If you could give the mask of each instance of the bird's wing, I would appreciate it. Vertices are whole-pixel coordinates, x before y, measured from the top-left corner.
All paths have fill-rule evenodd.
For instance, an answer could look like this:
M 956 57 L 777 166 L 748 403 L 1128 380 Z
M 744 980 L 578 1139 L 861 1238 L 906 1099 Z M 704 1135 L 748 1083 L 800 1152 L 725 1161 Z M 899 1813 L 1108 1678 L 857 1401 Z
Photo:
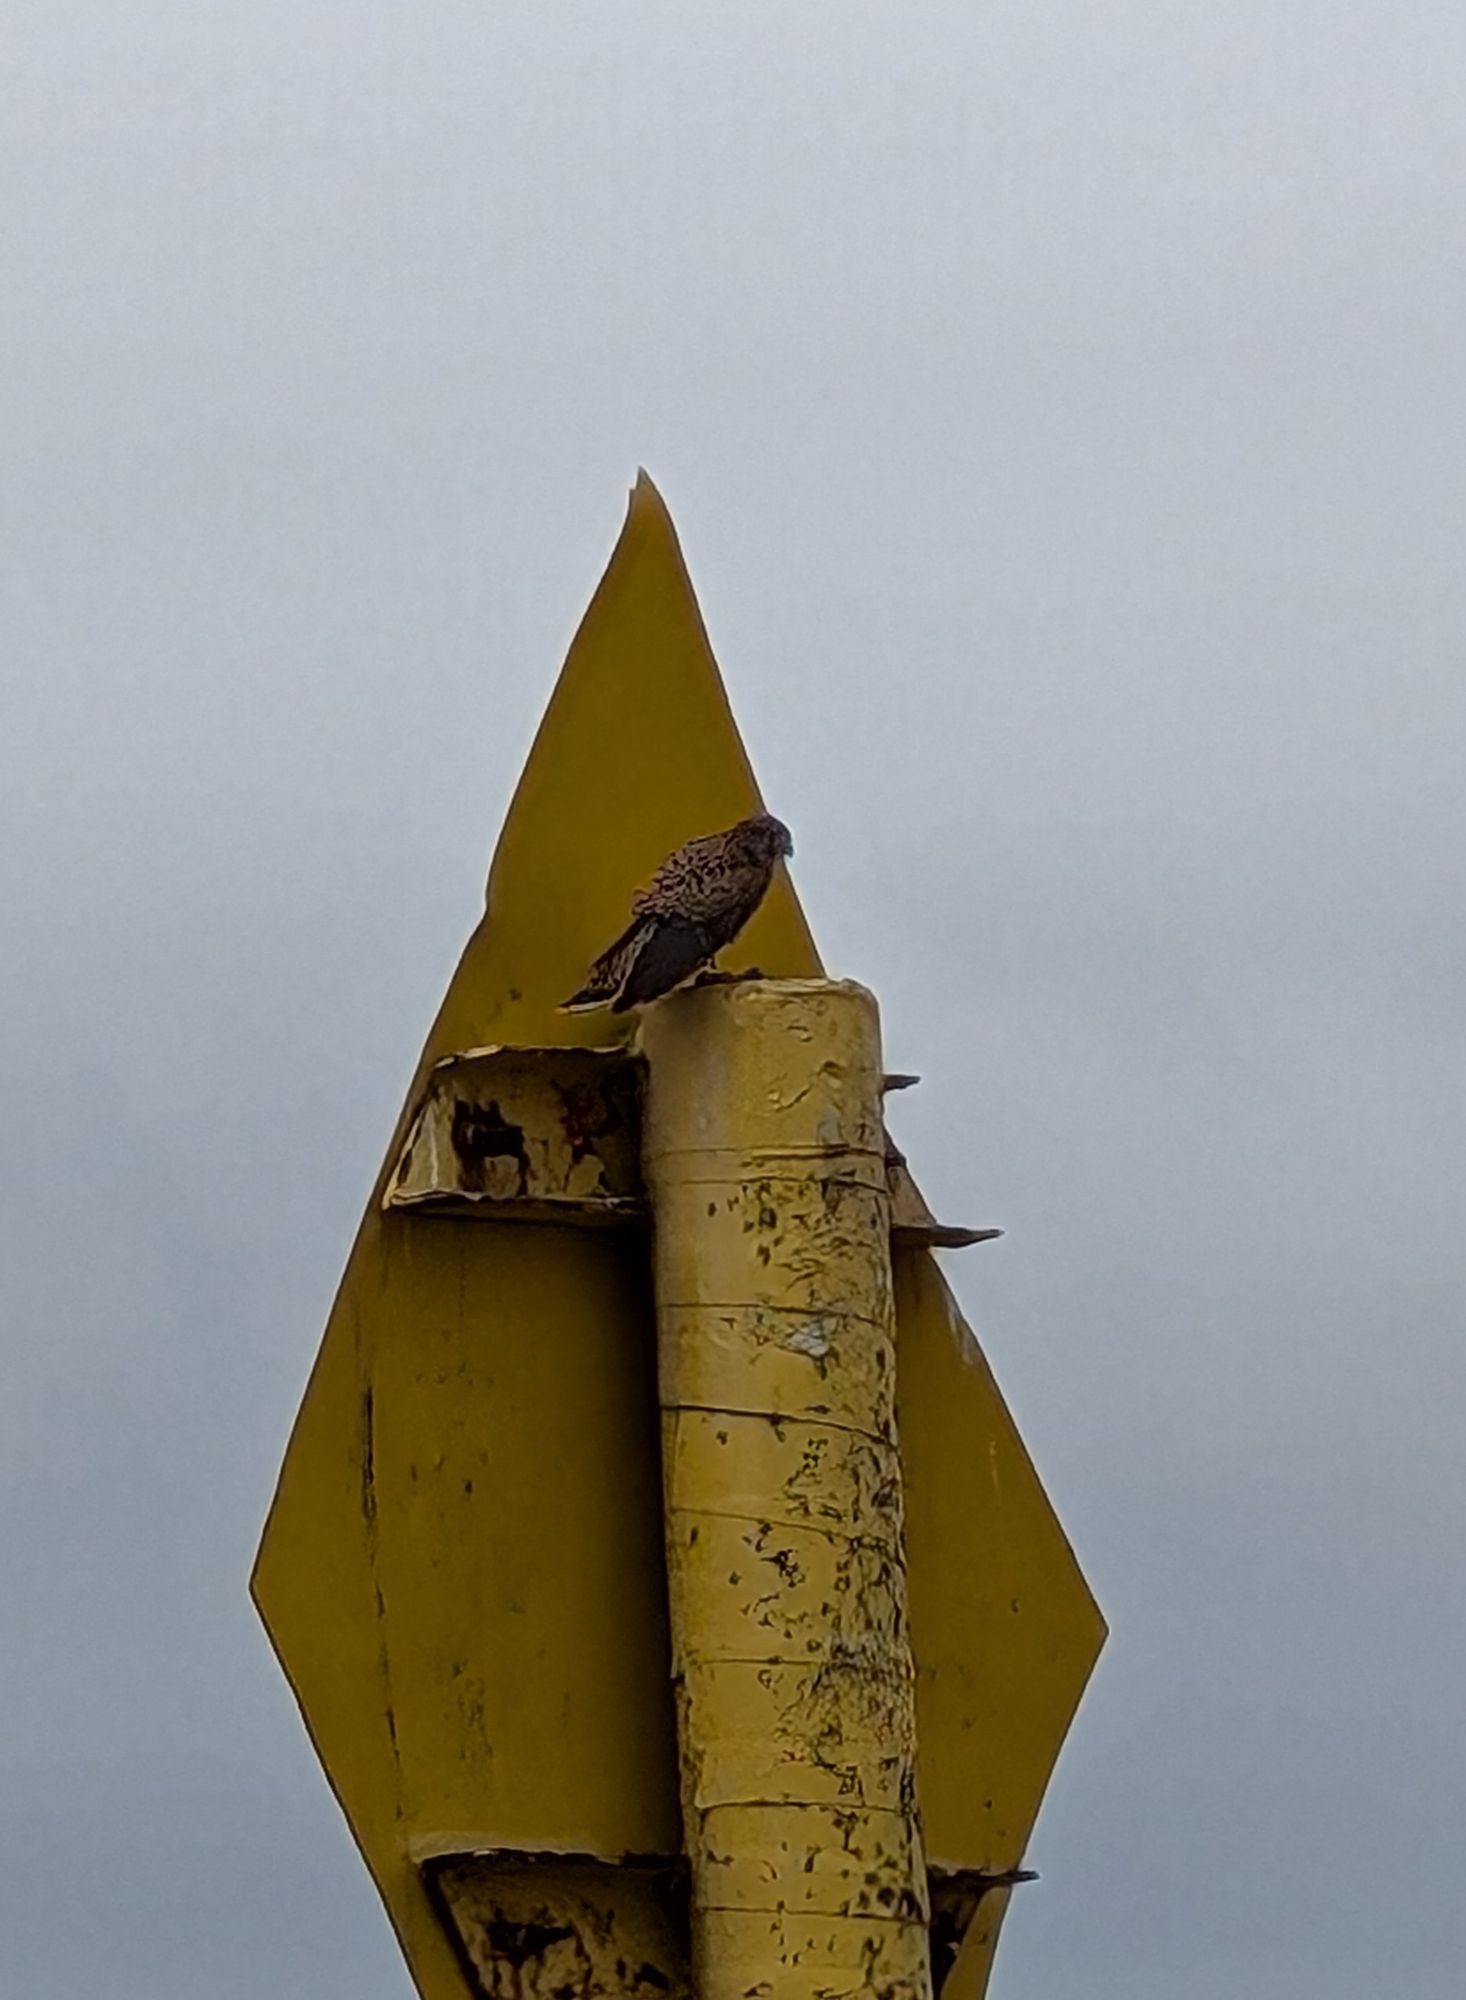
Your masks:
M 700 922 L 669 914 L 648 921 L 637 943 L 620 989 L 612 1003 L 612 1012 L 622 1012 L 664 996 L 707 963 L 713 952 L 707 930 Z
M 673 851 L 659 864 L 647 885 L 633 895 L 631 906 L 634 915 L 657 913 L 677 914 L 690 890 L 712 862 L 724 836 L 713 834 L 694 838 Z

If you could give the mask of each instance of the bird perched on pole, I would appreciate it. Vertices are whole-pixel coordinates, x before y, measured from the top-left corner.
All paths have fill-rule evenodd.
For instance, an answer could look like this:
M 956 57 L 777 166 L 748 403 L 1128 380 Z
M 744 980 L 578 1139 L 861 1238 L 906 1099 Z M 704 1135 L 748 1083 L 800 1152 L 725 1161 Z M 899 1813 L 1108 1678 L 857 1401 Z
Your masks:
M 762 812 L 723 831 L 690 840 L 662 861 L 649 886 L 632 899 L 632 922 L 591 967 L 584 985 L 562 1005 L 562 1011 L 583 1011 L 608 1006 L 613 1013 L 623 1012 L 666 995 L 711 964 L 718 951 L 731 942 L 751 918 L 764 897 L 779 859 L 793 853 L 793 843 L 787 828 L 774 816 Z

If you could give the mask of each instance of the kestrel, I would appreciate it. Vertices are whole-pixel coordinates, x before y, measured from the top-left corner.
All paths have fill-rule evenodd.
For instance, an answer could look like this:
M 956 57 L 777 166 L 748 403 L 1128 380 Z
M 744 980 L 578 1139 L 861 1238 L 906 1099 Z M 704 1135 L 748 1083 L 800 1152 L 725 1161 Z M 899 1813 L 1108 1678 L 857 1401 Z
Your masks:
M 761 813 L 718 833 L 695 838 L 673 852 L 658 868 L 649 887 L 634 895 L 631 924 L 593 964 L 582 988 L 563 1004 L 562 1011 L 581 1011 L 607 1006 L 618 1014 L 666 995 L 711 963 L 718 951 L 731 942 L 751 918 L 764 897 L 779 859 L 792 853 L 792 837 L 779 819 Z

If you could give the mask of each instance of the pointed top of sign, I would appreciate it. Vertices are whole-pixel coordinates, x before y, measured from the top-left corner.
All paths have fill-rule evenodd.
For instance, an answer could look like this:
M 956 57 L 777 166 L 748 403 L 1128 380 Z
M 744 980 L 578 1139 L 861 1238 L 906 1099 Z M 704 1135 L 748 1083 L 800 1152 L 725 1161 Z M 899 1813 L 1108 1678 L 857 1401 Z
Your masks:
M 633 1024 L 601 1013 L 572 1019 L 556 1011 L 594 958 L 628 922 L 630 897 L 671 850 L 695 835 L 717 831 L 763 808 L 763 800 L 731 710 L 669 514 L 649 476 L 639 473 L 613 556 L 570 648 L 513 799 L 490 871 L 478 1002 L 488 1010 L 475 1039 L 563 1045 L 625 1038 Z M 773 976 L 816 976 L 821 966 L 791 884 L 782 869 L 764 906 L 732 953 Z

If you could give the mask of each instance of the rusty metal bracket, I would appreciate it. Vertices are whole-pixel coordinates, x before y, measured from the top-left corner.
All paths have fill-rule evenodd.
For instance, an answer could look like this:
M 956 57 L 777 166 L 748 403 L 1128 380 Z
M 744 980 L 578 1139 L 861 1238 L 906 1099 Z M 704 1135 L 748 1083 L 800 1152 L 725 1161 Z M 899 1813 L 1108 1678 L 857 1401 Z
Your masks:
M 386 1187 L 383 1209 L 438 1215 L 590 1227 L 646 1224 L 650 1211 L 640 1173 L 640 1120 L 643 1068 L 640 1058 L 622 1046 L 573 1048 L 494 1046 L 454 1053 L 437 1063 Z M 931 1214 L 900 1152 L 888 1143 L 887 1183 L 892 1205 L 892 1238 L 898 1244 L 954 1249 L 997 1238 L 1003 1231 L 944 1226 Z
M 932 1912 L 930 1935 L 934 1995 L 940 2000 L 978 1917 L 987 1919 L 989 1930 L 996 1923 L 995 1904 L 999 1914 L 1013 1888 L 1038 1879 L 1036 1871 L 1020 1868 L 999 1871 L 955 1869 L 934 1865 L 929 1870 L 929 1890 Z M 986 1912 L 980 1906 L 996 1891 L 1006 1892 L 989 1903 Z M 980 1946 L 990 1943 L 987 1936 L 977 1935 L 972 1942 Z
M 417 1857 L 428 1892 L 439 1913 L 476 2000 L 579 2000 L 691 2000 L 693 1983 L 689 1961 L 686 1858 L 629 1855 L 613 1862 L 594 1855 L 508 1850 L 427 1852 Z M 941 2000 L 965 1943 L 986 1944 L 981 1931 L 992 1926 L 1011 1889 L 1037 1879 L 1032 1869 L 961 1870 L 934 1864 L 928 1870 L 933 1992 Z
M 433 1213 L 590 1226 L 644 1221 L 648 1212 L 639 1160 L 640 1065 L 622 1049 L 493 1047 L 458 1052 L 437 1063 L 382 1200 L 386 1210 L 421 1208 Z
M 910 1172 L 904 1155 L 895 1146 L 887 1132 L 886 1176 L 891 1202 L 893 1244 L 940 1248 L 962 1248 L 999 1238 L 1005 1233 L 999 1228 L 970 1228 L 942 1224 L 933 1216 Z
M 652 1858 L 609 1863 L 591 1855 L 492 1851 L 441 1854 L 422 1860 L 425 1881 L 477 2000 L 644 2000 L 692 2000 L 692 1980 L 688 1961 L 685 1862 Z

